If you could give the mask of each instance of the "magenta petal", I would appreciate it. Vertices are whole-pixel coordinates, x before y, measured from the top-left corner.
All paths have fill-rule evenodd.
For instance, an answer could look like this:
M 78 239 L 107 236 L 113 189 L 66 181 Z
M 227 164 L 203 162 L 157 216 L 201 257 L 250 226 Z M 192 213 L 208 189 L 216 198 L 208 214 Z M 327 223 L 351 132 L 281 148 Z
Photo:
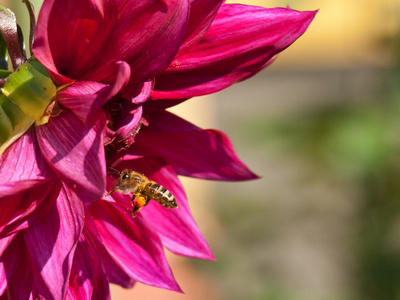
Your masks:
M 2 212 L 0 216 L 0 236 L 4 236 L 24 228 L 33 223 L 47 212 L 57 197 L 60 187 L 54 173 L 48 165 L 41 154 L 37 141 L 34 128 L 32 127 L 8 148 L 0 157 L 0 209 Z
M 187 0 L 174 0 L 162 1 L 144 0 L 142 1 L 119 1 L 119 10 L 118 21 L 116 25 L 113 29 L 114 34 L 108 37 L 108 43 L 101 52 L 102 58 L 99 69 L 87 76 L 89 80 L 105 81 L 109 82 L 113 76 L 110 66 L 117 60 L 124 60 L 131 66 L 132 72 L 132 82 L 138 82 L 150 79 L 167 68 L 177 52 L 185 33 L 189 10 L 189 4 Z
M 102 133 L 104 129 L 106 120 L 103 114 L 98 115 L 99 118 L 93 127 L 84 126 L 70 110 L 64 110 L 58 117 L 50 119 L 49 123 L 36 129 L 41 150 L 46 159 L 60 178 L 63 181 L 86 203 L 95 201 L 103 195 L 105 184 L 106 167 L 105 164 L 103 140 Z
M 107 299 L 111 299 L 108 279 L 103 269 L 101 260 L 98 254 L 88 240 L 86 239 L 84 234 L 82 234 L 76 249 L 70 277 L 70 281 L 67 296 L 72 299 L 90 299 L 94 300 Z
M 149 81 L 139 82 L 141 83 L 131 85 L 124 89 L 121 93 L 121 97 L 126 99 L 131 100 L 131 103 L 136 104 L 140 104 L 144 103 L 147 99 L 149 99 L 153 91 L 154 87 L 154 80 L 147 80 Z
M 1 261 L 1 257 L 0 259 L 0 296 L 4 294 L 7 288 L 7 278 L 6 273 L 4 268 L 4 264 Z
M 97 116 L 98 110 L 109 100 L 113 97 L 127 84 L 130 77 L 130 67 L 124 62 L 118 62 L 118 74 L 115 83 L 110 86 L 96 82 L 88 82 L 84 81 L 76 82 L 57 93 L 57 101 L 63 106 L 68 108 L 74 112 L 84 124 L 85 123 Z
M 132 104 L 132 108 L 128 110 L 128 113 L 119 115 L 119 119 L 116 120 L 115 124 L 118 129 L 114 134 L 113 132 L 113 137 L 116 143 L 121 142 L 125 143 L 129 146 L 133 141 L 137 132 L 141 125 L 140 122 L 143 112 L 142 106 L 139 106 L 135 109 Z M 133 139 L 132 141 L 129 140 Z
M 48 165 L 40 153 L 40 148 L 39 148 L 34 128 L 32 127 L 11 145 L 0 157 L 0 189 L 3 184 L 15 182 L 16 183 L 27 180 L 34 180 L 38 182 L 41 180 L 47 180 L 53 178 L 55 174 Z M 4 193 L 0 192 L 0 195 L 5 195 Z
M 69 109 L 84 123 L 86 123 L 91 113 L 91 107 L 98 99 L 103 90 L 107 89 L 108 85 L 96 82 L 78 81 L 67 87 L 63 89 L 57 93 L 57 100 L 60 105 Z
M 106 272 L 109 282 L 117 284 L 125 288 L 132 288 L 135 282 L 116 262 L 110 255 L 110 254 L 105 247 L 103 242 L 93 221 L 91 218 L 85 218 L 85 235 L 88 240 L 95 249 L 101 259 L 102 264 Z M 87 214 L 90 215 L 90 213 Z
M 102 48 L 106 45 L 113 42 L 109 40 L 116 32 L 114 26 L 118 18 L 118 11 L 115 1 L 107 0 L 98 1 L 96 0 L 45 0 L 39 14 L 36 30 L 33 52 L 38 59 L 48 70 L 59 85 L 67 82 L 66 77 L 74 79 L 81 79 L 86 73 L 95 72 L 99 65 L 106 63 L 102 60 L 103 54 Z
M 0 200 L 2 200 L 25 192 L 35 188 L 36 187 L 48 182 L 50 180 L 33 179 L 31 180 L 26 180 L 16 181 L 4 183 L 0 186 Z
M 143 128 L 137 136 L 132 152 L 137 155 L 162 157 L 168 162 L 179 175 L 190 176 L 198 178 L 218 180 L 247 180 L 257 178 L 237 156 L 229 139 L 224 133 L 216 130 L 204 130 L 197 128 L 192 124 L 170 113 L 162 111 L 151 115 L 151 119 L 149 128 Z
M 31 259 L 37 274 L 34 279 L 35 290 L 47 299 L 63 299 L 66 293 L 68 285 L 68 280 L 76 245 L 83 229 L 84 221 L 84 209 L 82 203 L 77 196 L 66 187 L 63 187 L 58 199 L 48 215 L 39 222 L 23 231 L 25 243 L 29 245 L 28 250 Z
M 10 275 L 11 271 L 11 270 L 6 271 L 6 264 L 12 264 L 11 262 L 17 258 L 9 257 L 8 258 L 6 250 L 11 248 L 12 248 L 11 243 L 17 235 L 18 234 L 12 234 L 10 235 L 0 239 L 0 295 L 2 295 L 5 291 L 7 287 L 8 282 L 7 281 L 7 275 Z M 8 251 L 8 256 L 10 252 L 15 256 L 14 249 Z
M 147 101 L 144 105 L 145 111 L 147 112 L 151 112 L 160 110 L 164 110 L 168 108 L 172 107 L 181 103 L 189 99 L 190 98 L 176 99 L 153 99 L 151 98 L 152 101 Z
M 189 10 L 189 4 L 187 0 L 154 1 L 146 0 L 140 2 L 134 1 L 115 1 L 47 0 L 40 11 L 34 45 L 34 54 L 46 67 L 58 85 L 71 81 L 68 78 L 83 80 L 94 80 L 106 83 L 113 82 L 115 78 L 115 62 L 123 60 L 129 63 L 132 68 L 133 80 L 137 82 L 149 79 L 166 69 L 178 50 L 185 32 Z
M 100 200 L 90 207 L 94 221 L 107 250 L 120 267 L 135 280 L 146 284 L 176 291 L 181 291 L 175 280 L 170 269 L 164 253 L 162 245 L 156 232 L 150 229 L 144 220 L 138 217 L 133 220 L 130 213 L 121 209 L 109 202 Z M 116 197 L 120 197 L 125 195 L 118 194 Z
M 214 21 L 202 40 L 188 52 L 174 60 L 164 75 L 156 78 L 155 92 L 151 96 L 155 99 L 187 98 L 216 92 L 255 74 L 271 62 L 275 56 L 286 48 L 304 33 L 317 12 L 300 12 L 284 8 L 277 8 L 269 9 L 260 7 L 235 4 L 222 5 Z
M 1 291 L 4 291 L 5 285 L 7 289 L 3 295 L 7 297 L 1 299 L 28 299 L 32 289 L 33 275 L 29 258 L 26 252 L 26 246 L 23 241 L 22 236 L 18 235 L 7 248 L 7 250 L 0 256 L 0 269 Z
M 177 55 L 179 57 L 184 53 L 190 48 L 199 42 L 206 32 L 214 19 L 220 7 L 224 0 L 197 0 L 195 1 L 191 1 L 189 20 L 185 34 L 184 41 L 181 46 Z
M 139 212 L 147 220 L 151 220 L 151 225 L 158 233 L 164 246 L 174 253 L 181 255 L 204 259 L 215 259 L 208 245 L 193 218 L 190 211 L 184 190 L 173 169 L 161 161 L 150 159 L 135 159 L 124 161 L 118 165 L 118 169 L 132 168 L 146 175 L 169 190 L 177 200 L 178 205 L 178 209 L 167 209 L 153 201 Z
M 5 237 L 0 239 L 0 257 L 1 257 L 7 248 L 14 239 L 15 238 L 17 234 L 15 233 L 13 234 L 11 234 Z
M 25 190 L 21 190 L 15 189 L 14 194 L 0 197 L 0 211 L 2 212 L 0 215 L 0 237 L 3 237 L 33 225 L 38 220 L 39 220 L 46 215 L 59 195 L 61 184 L 58 180 L 53 180 L 51 181 L 41 181 L 40 184 L 36 184 L 32 186 L 25 181 L 19 183 L 18 187 L 23 186 L 27 189 Z

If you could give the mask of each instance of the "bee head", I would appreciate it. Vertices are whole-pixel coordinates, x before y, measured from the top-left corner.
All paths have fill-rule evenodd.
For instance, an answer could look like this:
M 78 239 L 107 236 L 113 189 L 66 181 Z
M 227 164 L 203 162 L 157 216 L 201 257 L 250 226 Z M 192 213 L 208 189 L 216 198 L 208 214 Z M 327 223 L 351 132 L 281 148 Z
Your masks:
M 126 190 L 130 188 L 132 180 L 130 175 L 131 171 L 127 169 L 124 169 L 120 174 L 119 180 L 117 185 L 119 190 Z
M 122 191 L 127 190 L 131 192 L 135 192 L 137 190 L 135 189 L 140 189 L 141 184 L 142 184 L 146 181 L 144 175 L 128 169 L 124 169 L 120 174 L 120 176 L 118 182 L 118 189 Z
M 118 182 L 116 186 L 106 195 L 108 195 L 112 193 L 117 190 L 124 194 L 134 193 L 134 194 L 140 191 L 144 183 L 146 183 L 148 180 L 145 176 L 137 172 L 133 171 L 129 169 L 126 169 L 121 172 L 118 172 L 119 176 Z

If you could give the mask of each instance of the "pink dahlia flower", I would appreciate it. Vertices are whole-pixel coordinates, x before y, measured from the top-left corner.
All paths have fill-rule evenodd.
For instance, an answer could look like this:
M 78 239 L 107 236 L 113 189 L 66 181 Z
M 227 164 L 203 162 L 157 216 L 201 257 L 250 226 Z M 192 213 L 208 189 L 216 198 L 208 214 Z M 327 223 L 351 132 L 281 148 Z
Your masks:
M 216 92 L 253 75 L 272 62 L 276 55 L 303 34 L 314 17 L 315 12 L 300 12 L 285 8 L 270 9 L 205 0 L 130 1 L 118 0 L 45 0 L 38 19 L 33 53 L 45 68 L 58 88 L 55 101 L 62 111 L 43 125 L 30 128 L 0 155 L 0 203 L 3 212 L 0 218 L 0 294 L 11 299 L 46 298 L 109 299 L 109 281 L 130 288 L 136 281 L 172 290 L 180 291 L 165 258 L 164 246 L 177 254 L 212 260 L 212 253 L 192 218 L 183 188 L 176 176 L 181 175 L 218 180 L 244 180 L 256 177 L 237 157 L 228 138 L 217 130 L 203 130 L 168 112 L 166 108 L 192 97 Z M 132 218 L 131 196 L 118 193 L 104 196 L 115 184 L 115 177 L 105 175 L 108 167 L 138 171 L 168 189 L 176 198 L 179 209 L 167 209 L 153 201 Z

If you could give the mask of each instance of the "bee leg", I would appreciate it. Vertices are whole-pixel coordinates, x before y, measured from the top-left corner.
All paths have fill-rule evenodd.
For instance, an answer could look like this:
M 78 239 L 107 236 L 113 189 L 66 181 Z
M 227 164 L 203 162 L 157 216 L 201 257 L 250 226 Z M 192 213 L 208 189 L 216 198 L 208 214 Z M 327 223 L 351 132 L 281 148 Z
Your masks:
M 141 195 L 137 197 L 136 196 L 136 201 L 134 201 L 136 195 L 134 195 L 131 200 L 132 206 L 133 206 L 132 217 L 135 217 L 137 213 L 142 207 L 147 205 L 148 204 L 150 200 L 148 197 L 142 196 Z
M 113 193 L 118 189 L 118 185 L 114 187 L 111 191 L 104 195 L 107 196 Z

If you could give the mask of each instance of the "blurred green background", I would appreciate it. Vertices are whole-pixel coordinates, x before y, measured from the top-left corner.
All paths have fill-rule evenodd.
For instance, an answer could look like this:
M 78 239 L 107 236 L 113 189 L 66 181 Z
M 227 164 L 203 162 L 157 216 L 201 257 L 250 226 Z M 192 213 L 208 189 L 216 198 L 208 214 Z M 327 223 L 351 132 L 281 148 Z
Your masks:
M 187 118 L 203 126 L 221 129 L 229 135 L 239 155 L 262 179 L 250 182 L 233 183 L 184 181 L 195 217 L 215 254 L 217 262 L 182 259 L 169 255 L 173 270 L 186 296 L 139 285 L 129 295 L 141 299 L 316 300 L 400 300 L 400 138 L 398 132 L 400 124 L 400 3 L 395 0 L 344 1 L 288 0 L 253 1 L 246 3 L 269 7 L 290 5 L 292 9 L 305 10 L 320 9 L 308 31 L 278 58 L 274 64 L 253 78 L 212 96 L 183 104 L 188 106 Z M 114 293 L 125 300 L 128 294 L 117 289 Z M 200 106 L 206 111 L 200 114 L 198 109 L 190 108 L 191 103 Z M 18 1 L 7 1 L 22 7 Z M 26 19 L 27 14 L 17 11 Z
M 242 158 L 262 179 L 254 182 L 219 185 L 214 202 L 225 238 L 210 242 L 215 248 L 218 263 L 207 265 L 223 291 L 222 299 L 313 300 L 337 299 L 356 300 L 400 299 L 400 138 L 398 132 L 400 121 L 400 3 L 396 1 L 286 1 L 293 8 L 303 10 L 320 9 L 309 30 L 270 67 L 257 76 L 217 95 L 217 127 L 228 133 Z M 282 1 L 256 2 L 262 6 L 287 5 Z

